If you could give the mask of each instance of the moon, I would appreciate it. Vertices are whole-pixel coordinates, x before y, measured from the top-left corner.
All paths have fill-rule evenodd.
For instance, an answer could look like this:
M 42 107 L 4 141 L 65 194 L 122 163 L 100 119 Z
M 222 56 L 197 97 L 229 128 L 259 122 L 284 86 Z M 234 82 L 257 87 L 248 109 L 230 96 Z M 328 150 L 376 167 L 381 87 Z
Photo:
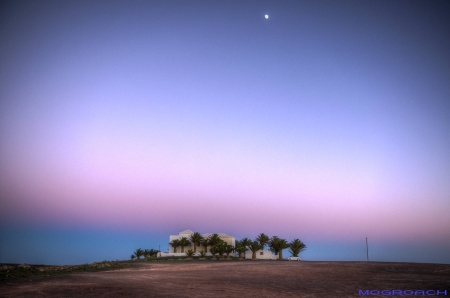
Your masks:
M 265 16 L 265 19 L 268 19 L 269 17 L 269 15 L 267 13 Z

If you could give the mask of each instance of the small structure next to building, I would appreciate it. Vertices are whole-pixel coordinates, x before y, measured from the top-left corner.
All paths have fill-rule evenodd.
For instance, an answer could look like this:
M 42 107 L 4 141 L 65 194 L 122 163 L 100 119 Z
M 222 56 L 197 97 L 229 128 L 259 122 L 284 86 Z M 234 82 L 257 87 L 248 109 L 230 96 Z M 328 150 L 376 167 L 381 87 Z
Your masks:
M 256 258 L 259 259 L 272 260 L 276 260 L 279 258 L 278 255 L 273 254 L 270 250 L 258 250 L 256 253 Z M 244 255 L 245 259 L 252 259 L 252 251 L 248 250 L 247 250 Z

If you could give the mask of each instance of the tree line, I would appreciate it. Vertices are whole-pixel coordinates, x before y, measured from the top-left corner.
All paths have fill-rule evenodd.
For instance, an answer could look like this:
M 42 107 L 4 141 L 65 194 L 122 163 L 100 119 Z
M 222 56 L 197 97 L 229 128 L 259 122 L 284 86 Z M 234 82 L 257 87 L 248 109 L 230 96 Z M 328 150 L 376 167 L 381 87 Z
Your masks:
M 270 237 L 262 233 L 256 237 L 253 241 L 248 238 L 244 238 L 241 240 L 236 240 L 236 245 L 233 247 L 220 238 L 218 234 L 213 234 L 208 237 L 203 237 L 199 232 L 195 232 L 188 238 L 184 237 L 173 240 L 168 244 L 174 248 L 174 253 L 176 253 L 179 246 L 182 254 L 184 252 L 184 248 L 193 245 L 193 250 L 188 250 L 186 253 L 189 258 L 196 252 L 198 247 L 204 248 L 200 252 L 201 257 L 205 256 L 206 252 L 210 252 L 213 257 L 218 254 L 221 258 L 225 253 L 229 258 L 229 254 L 235 251 L 239 254 L 239 258 L 242 258 L 242 254 L 249 250 L 252 252 L 252 259 L 256 259 L 256 253 L 258 250 L 262 250 L 267 246 L 271 252 L 276 255 L 278 254 L 280 260 L 283 259 L 283 249 L 289 248 L 289 252 L 296 258 L 300 252 L 306 249 L 306 245 L 299 239 L 294 239 L 293 241 L 289 242 L 285 239 L 280 238 L 276 236 Z
M 141 256 L 147 257 L 150 256 L 150 257 L 157 256 L 157 255 L 160 251 L 159 250 L 151 249 L 147 249 L 143 250 L 140 248 L 139 248 L 134 252 L 135 253 L 130 256 L 131 260 L 138 259 L 140 259 Z

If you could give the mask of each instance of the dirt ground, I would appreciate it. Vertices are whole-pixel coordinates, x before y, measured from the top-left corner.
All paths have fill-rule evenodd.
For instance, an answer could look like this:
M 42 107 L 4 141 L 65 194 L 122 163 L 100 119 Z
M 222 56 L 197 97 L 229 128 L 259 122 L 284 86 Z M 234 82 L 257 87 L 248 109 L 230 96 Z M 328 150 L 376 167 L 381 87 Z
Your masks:
M 0 297 L 6 297 L 206 297 L 361 297 L 358 290 L 447 290 L 447 296 L 450 296 L 450 265 L 438 264 L 358 262 L 255 261 L 180 261 L 176 262 L 159 262 L 139 263 L 131 268 L 112 271 L 90 272 L 47 277 L 37 277 L 0 282 Z

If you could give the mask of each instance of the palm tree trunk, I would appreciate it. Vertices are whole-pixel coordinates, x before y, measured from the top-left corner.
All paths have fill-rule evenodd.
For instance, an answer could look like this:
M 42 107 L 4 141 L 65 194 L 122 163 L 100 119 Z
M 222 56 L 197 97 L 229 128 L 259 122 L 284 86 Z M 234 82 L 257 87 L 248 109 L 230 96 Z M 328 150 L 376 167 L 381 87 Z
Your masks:
M 256 252 L 252 252 L 252 260 L 256 260 Z
M 196 253 L 196 244 L 194 242 L 194 253 Z
M 181 246 L 181 253 L 184 253 L 184 246 Z
M 279 255 L 279 260 L 282 260 L 283 259 L 282 254 L 282 250 L 280 250 Z

